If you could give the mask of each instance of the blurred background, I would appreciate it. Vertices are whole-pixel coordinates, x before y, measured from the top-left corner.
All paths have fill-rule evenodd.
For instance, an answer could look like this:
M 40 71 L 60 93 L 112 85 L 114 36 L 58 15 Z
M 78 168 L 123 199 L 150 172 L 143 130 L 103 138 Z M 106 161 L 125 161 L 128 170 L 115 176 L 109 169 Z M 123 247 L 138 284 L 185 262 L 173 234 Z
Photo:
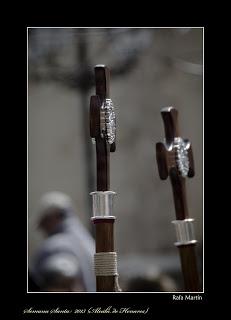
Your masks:
M 156 279 L 160 275 L 166 278 L 162 282 L 173 291 L 183 289 L 178 251 L 174 245 L 175 239 L 174 227 L 171 223 L 175 216 L 172 192 L 169 179 L 161 182 L 158 174 L 155 151 L 155 143 L 164 140 L 164 130 L 160 111 L 162 107 L 173 106 L 178 109 L 181 135 L 192 142 L 196 173 L 195 178 L 187 180 L 188 203 L 190 216 L 195 218 L 195 229 L 198 242 L 197 250 L 200 272 L 202 281 L 203 202 L 202 173 L 203 157 L 203 76 L 202 72 L 203 52 L 203 28 L 33 28 L 28 28 L 28 255 L 29 263 L 43 236 L 34 227 L 40 197 L 46 192 L 56 190 L 64 192 L 72 198 L 77 213 L 84 225 L 94 237 L 94 231 L 90 221 L 91 213 L 91 199 L 89 192 L 96 190 L 95 169 L 95 147 L 91 142 L 89 131 L 89 108 L 90 96 L 95 94 L 94 81 L 94 65 L 105 64 L 111 69 L 111 97 L 115 106 L 117 118 L 117 151 L 111 154 L 111 190 L 118 192 L 114 207 L 116 218 L 116 248 L 119 260 L 120 286 L 125 290 L 131 285 L 133 291 L 139 291 L 139 283 L 134 280 L 145 278 Z M 169 291 L 162 288 L 158 291 Z

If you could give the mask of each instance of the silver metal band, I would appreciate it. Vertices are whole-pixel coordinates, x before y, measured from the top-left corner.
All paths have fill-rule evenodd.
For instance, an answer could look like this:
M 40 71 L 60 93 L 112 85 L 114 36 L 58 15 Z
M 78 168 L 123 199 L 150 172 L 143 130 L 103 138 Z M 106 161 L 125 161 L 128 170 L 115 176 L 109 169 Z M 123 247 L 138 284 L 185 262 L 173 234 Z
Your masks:
M 92 220 L 97 219 L 115 219 L 115 216 L 113 216 L 113 201 L 114 197 L 117 193 L 113 191 L 95 191 L 90 193 L 92 197 L 92 201 L 93 215 Z
M 180 137 L 175 137 L 174 140 L 174 146 L 176 150 L 176 161 L 178 169 L 180 173 L 183 177 L 186 177 L 188 175 L 189 169 L 189 165 L 188 150 L 190 147 L 190 142 L 183 139 Z
M 179 220 L 175 220 L 171 222 L 175 225 L 176 234 L 177 242 L 175 242 L 175 244 L 176 246 L 187 245 L 193 244 L 197 242 L 195 239 L 194 231 L 194 227 L 193 223 L 194 219 L 188 218 L 190 219 Z
M 108 143 L 111 144 L 115 141 L 116 137 L 116 115 L 114 110 L 114 106 L 112 100 L 108 98 L 109 99 L 105 99 L 101 107 L 100 118 L 100 122 L 101 136 L 106 138 Z
M 175 149 L 175 153 L 177 168 L 179 172 L 182 177 L 187 177 L 189 170 L 190 163 L 189 162 L 188 151 L 190 148 L 190 142 L 186 139 L 184 139 L 180 137 L 174 137 L 174 141 L 172 145 L 168 149 L 172 151 L 174 149 Z M 167 146 L 166 143 L 166 137 L 164 140 L 165 145 Z

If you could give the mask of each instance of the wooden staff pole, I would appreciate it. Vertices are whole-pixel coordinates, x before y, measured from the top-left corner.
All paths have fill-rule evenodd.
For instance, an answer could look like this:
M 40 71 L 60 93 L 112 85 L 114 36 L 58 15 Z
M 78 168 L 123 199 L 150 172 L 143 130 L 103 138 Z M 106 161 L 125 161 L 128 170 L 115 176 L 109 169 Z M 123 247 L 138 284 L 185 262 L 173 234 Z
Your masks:
M 110 152 L 115 152 L 115 142 L 109 144 L 106 134 L 102 132 L 102 121 L 106 120 L 102 116 L 102 106 L 105 102 L 105 99 L 109 99 L 109 92 L 110 76 L 109 69 L 103 65 L 97 65 L 95 68 L 96 95 L 91 97 L 90 108 L 90 135 L 95 141 L 96 146 L 97 176 L 97 191 L 105 192 L 110 190 Z M 114 237 L 114 225 L 115 217 L 106 218 L 102 217 L 105 213 L 101 212 L 102 216 L 92 220 L 95 224 L 96 236 L 96 253 L 109 252 L 115 252 Z M 101 276 L 97 275 L 96 278 L 96 291 L 121 291 L 118 285 L 118 276 L 116 275 Z
M 165 132 L 165 143 L 160 142 L 156 144 L 156 155 L 160 179 L 165 180 L 169 175 L 170 177 L 173 194 L 176 218 L 173 222 L 175 224 L 178 237 L 178 241 L 176 244 L 179 250 L 181 265 L 184 281 L 186 291 L 195 292 L 200 291 L 200 285 L 196 259 L 195 248 L 196 241 L 193 236 L 193 230 L 192 219 L 189 218 L 186 193 L 185 177 L 193 177 L 195 173 L 194 168 L 193 156 L 191 144 L 188 140 L 180 138 L 178 120 L 178 112 L 174 107 L 162 108 L 161 114 L 163 119 Z

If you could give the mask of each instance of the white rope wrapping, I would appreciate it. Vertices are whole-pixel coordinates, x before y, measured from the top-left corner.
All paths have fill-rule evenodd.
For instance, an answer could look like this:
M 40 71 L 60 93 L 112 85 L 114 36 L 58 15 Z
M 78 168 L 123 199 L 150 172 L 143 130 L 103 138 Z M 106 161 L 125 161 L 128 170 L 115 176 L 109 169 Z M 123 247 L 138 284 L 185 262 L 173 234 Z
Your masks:
M 95 253 L 94 258 L 95 275 L 98 276 L 118 276 L 117 265 L 117 253 L 115 252 L 101 252 L 99 253 Z

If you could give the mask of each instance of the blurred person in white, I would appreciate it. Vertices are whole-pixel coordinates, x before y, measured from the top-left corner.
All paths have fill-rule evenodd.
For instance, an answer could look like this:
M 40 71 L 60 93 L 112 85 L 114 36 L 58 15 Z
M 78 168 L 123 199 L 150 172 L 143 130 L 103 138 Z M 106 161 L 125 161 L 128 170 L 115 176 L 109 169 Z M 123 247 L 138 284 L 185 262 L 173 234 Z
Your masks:
M 81 270 L 78 261 L 74 255 L 65 253 L 60 253 L 54 254 L 43 260 L 40 266 L 40 285 L 41 289 L 45 291 L 62 292 L 76 292 L 80 291 L 82 292 L 86 291 Z
M 40 206 L 37 223 L 38 228 L 43 232 L 46 237 L 43 241 L 33 257 L 30 269 L 30 276 L 37 285 L 43 291 L 82 291 L 95 292 L 95 280 L 93 263 L 94 249 L 94 240 L 74 212 L 72 202 L 69 196 L 60 192 L 48 192 L 40 199 Z

